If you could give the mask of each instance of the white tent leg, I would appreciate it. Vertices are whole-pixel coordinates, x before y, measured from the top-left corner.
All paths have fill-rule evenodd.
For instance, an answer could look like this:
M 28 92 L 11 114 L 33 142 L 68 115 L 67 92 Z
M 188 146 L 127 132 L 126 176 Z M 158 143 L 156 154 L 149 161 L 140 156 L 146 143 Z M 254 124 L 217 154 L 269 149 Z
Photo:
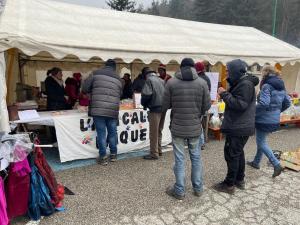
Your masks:
M 7 108 L 6 99 L 7 90 L 6 83 L 5 75 L 6 69 L 6 65 L 4 56 L 4 52 L 0 52 L 0 132 L 10 132 L 9 120 Z

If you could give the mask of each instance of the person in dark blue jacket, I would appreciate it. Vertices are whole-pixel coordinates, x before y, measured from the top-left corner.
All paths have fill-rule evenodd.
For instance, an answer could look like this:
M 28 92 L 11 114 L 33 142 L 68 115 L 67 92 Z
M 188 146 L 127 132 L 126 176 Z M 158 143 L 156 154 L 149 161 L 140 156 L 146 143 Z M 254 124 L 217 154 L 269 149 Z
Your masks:
M 287 109 L 290 105 L 290 99 L 286 92 L 284 83 L 277 72 L 275 70 L 273 66 L 267 65 L 262 70 L 263 79 L 261 82 L 261 90 L 258 96 L 257 101 L 255 122 L 256 132 L 257 152 L 253 161 L 247 163 L 254 168 L 259 169 L 260 167 L 259 165 L 261 161 L 264 153 L 274 167 L 273 177 L 280 175 L 283 169 L 280 164 L 279 160 L 275 157 L 273 152 L 267 143 L 267 136 L 271 133 L 279 129 L 280 123 L 280 113 Z

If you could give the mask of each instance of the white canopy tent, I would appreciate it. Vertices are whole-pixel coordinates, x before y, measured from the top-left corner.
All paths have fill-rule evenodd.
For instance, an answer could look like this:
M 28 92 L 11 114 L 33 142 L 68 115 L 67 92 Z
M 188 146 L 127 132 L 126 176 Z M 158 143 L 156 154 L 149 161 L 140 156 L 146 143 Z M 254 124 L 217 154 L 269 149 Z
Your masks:
M 197 60 L 206 60 L 213 64 L 220 61 L 224 64 L 233 59 L 240 58 L 246 61 L 249 65 L 256 63 L 262 65 L 267 62 L 273 64 L 284 61 L 289 61 L 300 58 L 300 50 L 295 47 L 266 34 L 254 28 L 203 23 L 141 14 L 108 10 L 46 0 L 8 0 L 0 19 L 0 52 L 13 48 L 17 48 L 29 56 L 35 55 L 42 51 L 48 52 L 56 58 L 60 59 L 68 55 L 74 55 L 83 61 L 87 61 L 93 57 L 98 57 L 104 60 L 111 58 L 121 58 L 124 62 L 129 63 L 138 58 L 145 63 L 150 63 L 153 59 L 157 59 L 166 64 L 172 60 L 179 62 L 185 57 L 191 57 Z
M 47 0 L 7 0 L 4 10 L 0 15 L 0 53 L 15 49 L 28 56 L 42 56 L 46 53 L 57 59 L 63 59 L 67 57 L 76 57 L 83 62 L 95 59 L 107 60 L 109 58 L 118 58 L 128 64 L 138 59 L 147 64 L 157 60 L 166 64 L 174 60 L 179 63 L 185 57 L 190 57 L 197 61 L 206 60 L 213 64 L 220 62 L 224 64 L 233 59 L 239 58 L 244 60 L 250 65 L 256 63 L 260 65 L 267 63 L 273 64 L 277 63 L 284 65 L 288 62 L 292 65 L 300 61 L 300 49 L 264 33 L 252 27 L 231 26 L 197 22 L 140 14 L 107 10 Z M 0 82 L 0 91 L 5 90 L 5 82 Z M 17 58 L 11 61 L 10 65 L 16 65 Z M 0 76 L 6 76 L 0 70 Z M 13 90 L 10 85 L 8 89 Z

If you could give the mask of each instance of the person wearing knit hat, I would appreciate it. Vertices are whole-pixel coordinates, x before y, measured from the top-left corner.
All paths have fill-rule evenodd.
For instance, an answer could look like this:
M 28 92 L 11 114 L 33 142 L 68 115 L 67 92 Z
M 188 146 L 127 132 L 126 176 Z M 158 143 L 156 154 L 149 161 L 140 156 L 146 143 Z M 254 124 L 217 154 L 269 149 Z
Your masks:
M 144 156 L 144 159 L 149 160 L 155 160 L 159 159 L 159 156 L 162 156 L 162 145 L 161 147 L 162 139 L 162 131 L 164 126 L 165 114 L 162 114 L 162 101 L 165 88 L 164 85 L 164 81 L 159 78 L 156 73 L 149 68 L 150 67 L 145 67 L 142 71 L 142 73 L 145 77 L 146 81 L 141 94 L 141 103 L 145 110 L 149 109 L 148 119 L 149 121 L 149 129 L 150 147 L 150 151 L 149 155 Z
M 205 66 L 203 62 L 198 62 L 195 64 L 195 68 L 197 73 L 199 77 L 199 78 L 203 79 L 206 83 L 208 87 L 209 92 L 211 92 L 211 82 L 209 78 L 205 73 Z M 204 125 L 202 121 L 202 132 L 200 138 L 200 145 L 202 150 L 206 149 L 205 148 L 205 139 L 203 129 L 203 127 Z M 206 119 L 208 118 L 206 117 L 205 117 Z
M 191 163 L 191 179 L 193 188 L 193 192 L 196 197 L 201 197 L 203 190 L 202 163 L 199 138 L 202 132 L 201 127 L 202 117 L 211 106 L 211 101 L 209 92 L 205 81 L 199 78 L 194 66 L 194 60 L 187 58 L 182 60 L 180 69 L 175 74 L 173 79 L 169 80 L 165 86 L 164 98 L 162 111 L 165 113 L 170 109 L 172 110 L 172 117 L 170 128 L 172 136 L 172 140 L 174 159 L 175 163 L 173 168 L 175 177 L 175 183 L 167 188 L 166 193 L 170 196 L 179 200 L 184 200 L 186 189 L 185 179 L 186 181 L 185 170 L 186 161 L 185 154 L 185 145 L 187 142 Z
M 162 64 L 160 64 L 158 68 L 159 77 L 165 81 L 166 82 L 171 78 L 173 78 L 168 74 L 166 72 L 166 65 Z
M 181 69 L 183 67 L 194 67 L 195 65 L 194 60 L 190 58 L 184 58 L 181 63 L 180 65 Z
M 68 97 L 68 99 L 67 101 L 69 109 L 72 109 L 74 106 L 79 97 L 80 89 L 81 85 L 81 81 L 82 77 L 81 73 L 76 72 L 78 73 L 73 73 L 73 77 L 68 77 L 65 82 L 66 86 L 65 87 L 65 92 Z
M 197 72 L 199 77 L 205 80 L 208 86 L 209 91 L 211 91 L 211 82 L 209 78 L 205 73 L 206 71 L 205 72 L 205 67 L 204 63 L 200 62 L 198 62 L 195 64 L 195 68 Z
M 118 140 L 117 127 L 119 116 L 119 112 L 120 100 L 122 93 L 122 83 L 119 75 L 116 71 L 116 62 L 110 58 L 106 62 L 104 67 L 96 70 L 92 72 L 88 78 L 84 82 L 82 88 L 83 93 L 90 94 L 89 112 L 89 116 L 93 117 L 97 135 L 97 140 L 99 151 L 99 156 L 97 159 L 97 163 L 104 166 L 108 164 L 108 162 L 115 162 L 117 159 L 117 148 Z M 110 155 L 107 155 L 107 144 L 109 145 Z

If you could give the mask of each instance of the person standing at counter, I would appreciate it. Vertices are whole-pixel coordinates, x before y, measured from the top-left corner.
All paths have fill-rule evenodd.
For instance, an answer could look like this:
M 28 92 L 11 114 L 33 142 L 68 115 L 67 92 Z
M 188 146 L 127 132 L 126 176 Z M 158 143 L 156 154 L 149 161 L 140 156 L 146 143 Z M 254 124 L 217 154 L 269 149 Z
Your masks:
M 255 86 L 259 84 L 259 79 L 255 76 L 247 74 L 247 65 L 243 60 L 237 59 L 227 63 L 228 76 L 227 80 L 230 86 L 229 90 L 227 91 L 222 87 L 218 88 L 218 93 L 225 103 L 226 105 L 223 122 L 221 128 L 222 133 L 226 135 L 224 150 L 224 155 L 227 166 L 227 174 L 224 180 L 213 187 L 216 191 L 223 192 L 230 194 L 234 194 L 236 187 L 243 190 L 245 189 L 245 183 L 244 179 L 245 175 L 245 159 L 244 148 L 250 136 L 253 136 L 255 132 L 255 117 L 256 99 Z
M 68 96 L 68 102 L 67 100 L 68 106 L 71 110 L 74 106 L 76 102 L 79 98 L 81 83 L 81 77 L 82 79 L 81 73 L 74 73 L 72 78 L 70 77 L 67 78 L 65 82 L 66 85 L 65 88 L 66 95 Z
M 123 93 L 121 99 L 131 99 L 133 95 L 132 82 L 130 78 L 130 74 L 129 73 L 125 73 L 122 79 L 123 85 Z
M 117 125 L 119 113 L 119 108 L 120 100 L 122 93 L 122 85 L 121 80 L 119 76 L 116 72 L 116 62 L 110 58 L 105 64 L 105 67 L 101 69 L 95 71 L 84 81 L 82 89 L 83 93 L 89 93 L 91 98 L 90 100 L 89 115 L 93 117 L 95 126 L 96 126 L 97 137 L 99 148 L 99 158 L 97 158 L 97 162 L 101 165 L 108 165 L 108 156 L 106 155 L 107 141 L 110 149 L 110 161 L 113 162 L 117 160 L 117 138 L 118 140 L 117 131 Z
M 67 107 L 67 102 L 65 98 L 65 92 L 63 83 L 64 83 L 62 78 L 63 76 L 62 71 L 60 68 L 54 67 L 51 71 L 51 75 L 48 76 L 45 81 L 45 86 L 47 98 L 47 110 L 51 111 L 60 110 L 65 110 L 69 107 Z
M 205 66 L 202 62 L 199 62 L 195 63 L 195 68 L 197 73 L 199 77 L 199 78 L 203 79 L 206 83 L 208 87 L 209 92 L 211 92 L 211 83 L 209 78 L 205 73 Z M 205 148 L 205 138 L 204 134 L 203 129 L 205 123 L 202 120 L 202 131 L 200 137 L 200 144 L 201 150 L 204 150 Z M 207 111 L 205 114 L 205 119 L 207 119 Z
M 141 74 L 139 74 L 137 78 L 133 81 L 133 85 L 132 86 L 133 92 L 140 93 L 141 93 L 146 81 L 144 76 L 141 72 Z
M 162 131 L 164 126 L 165 114 L 162 114 L 162 103 L 164 91 L 164 81 L 157 76 L 155 72 L 148 67 L 142 69 L 142 74 L 146 77 L 146 82 L 142 90 L 142 94 L 141 103 L 143 105 L 144 109 L 148 108 L 150 110 L 149 114 L 150 138 L 150 154 L 145 156 L 144 155 L 144 159 L 149 160 L 157 160 L 162 154 L 161 141 L 162 143 Z
M 162 64 L 160 64 L 158 68 L 159 77 L 166 82 L 170 79 L 173 78 L 168 74 L 166 72 L 166 65 Z

